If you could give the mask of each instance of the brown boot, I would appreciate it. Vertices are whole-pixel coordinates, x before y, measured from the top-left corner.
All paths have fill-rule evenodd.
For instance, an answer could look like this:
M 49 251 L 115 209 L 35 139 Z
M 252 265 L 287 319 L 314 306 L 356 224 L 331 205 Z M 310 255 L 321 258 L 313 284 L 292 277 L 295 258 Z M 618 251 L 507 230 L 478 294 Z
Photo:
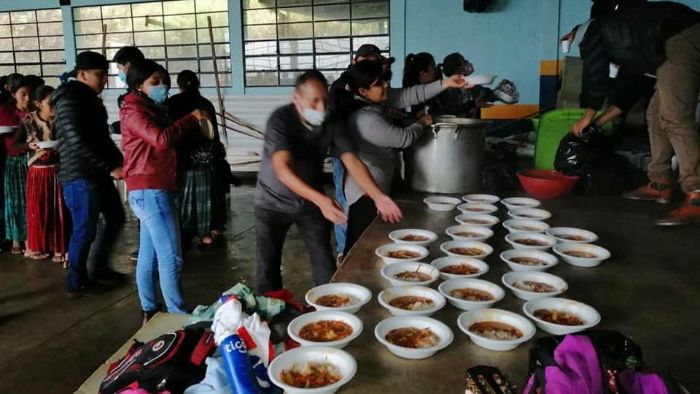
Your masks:
M 670 181 L 653 181 L 648 184 L 637 189 L 622 194 L 622 197 L 628 199 L 635 200 L 654 201 L 661 204 L 668 204 L 672 197 L 672 187 Z
M 667 217 L 656 221 L 656 225 L 661 226 L 673 226 L 700 223 L 700 191 L 696 191 L 687 194 L 687 197 L 684 201 L 681 206 L 669 213 Z

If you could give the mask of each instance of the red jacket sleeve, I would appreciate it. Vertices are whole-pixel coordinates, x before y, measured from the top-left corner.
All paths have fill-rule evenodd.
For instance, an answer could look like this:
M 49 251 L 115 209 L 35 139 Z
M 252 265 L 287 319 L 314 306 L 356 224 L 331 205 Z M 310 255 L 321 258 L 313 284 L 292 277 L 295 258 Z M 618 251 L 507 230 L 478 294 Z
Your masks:
M 162 150 L 175 147 L 175 145 L 186 132 L 197 129 L 199 125 L 195 117 L 191 114 L 183 117 L 166 127 L 161 127 L 153 112 L 146 108 L 140 108 L 134 105 L 129 105 L 125 104 L 121 111 L 121 121 L 122 127 L 126 128 L 136 137 L 141 139 L 157 150 Z

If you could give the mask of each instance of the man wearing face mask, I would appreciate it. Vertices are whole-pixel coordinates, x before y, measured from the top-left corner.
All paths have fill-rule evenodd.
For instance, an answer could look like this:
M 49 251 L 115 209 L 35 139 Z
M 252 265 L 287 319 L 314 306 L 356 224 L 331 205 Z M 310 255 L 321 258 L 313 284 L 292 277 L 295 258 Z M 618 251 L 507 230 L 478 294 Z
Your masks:
M 62 186 L 65 202 L 70 211 L 73 229 L 68 250 L 69 271 L 67 281 L 68 296 L 74 297 L 96 292 L 105 289 L 95 281 L 109 281 L 122 278 L 109 268 L 109 260 L 114 243 L 122 227 L 125 216 L 118 192 L 112 180 L 121 178 L 123 156 L 109 136 L 106 108 L 99 96 L 107 81 L 108 62 L 101 54 L 88 51 L 79 54 L 76 59 L 75 78 L 60 86 L 53 95 L 56 113 L 55 128 L 59 143 L 58 147 L 61 163 L 58 176 Z M 97 235 L 97 230 L 100 213 L 105 222 L 95 243 L 93 254 L 95 262 L 93 271 L 88 279 L 87 261 L 91 246 Z
M 313 280 L 316 285 L 327 283 L 336 269 L 330 243 L 330 223 L 339 224 L 347 220 L 336 200 L 324 194 L 322 182 L 324 160 L 331 147 L 333 155 L 341 160 L 352 177 L 375 203 L 380 214 L 384 220 L 395 222 L 401 219 L 401 211 L 393 201 L 378 188 L 367 169 L 352 151 L 349 143 L 342 137 L 321 126 L 326 117 L 328 84 L 324 76 L 315 69 L 304 73 L 298 78 L 293 97 L 293 103 L 279 108 L 270 116 L 266 128 L 262 163 L 258 178 L 255 200 L 255 212 L 257 276 L 257 291 L 262 292 L 282 289 L 281 264 L 283 244 L 290 225 L 295 224 L 306 244 L 311 258 Z

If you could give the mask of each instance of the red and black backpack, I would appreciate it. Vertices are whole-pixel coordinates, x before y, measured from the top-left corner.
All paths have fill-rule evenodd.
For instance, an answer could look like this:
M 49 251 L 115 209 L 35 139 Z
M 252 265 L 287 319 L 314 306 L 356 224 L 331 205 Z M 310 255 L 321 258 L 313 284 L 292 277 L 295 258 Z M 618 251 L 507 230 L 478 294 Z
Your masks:
M 110 394 L 117 393 L 127 388 L 140 388 L 153 392 L 168 390 L 174 394 L 181 393 L 190 386 L 199 382 L 204 378 L 206 370 L 205 359 L 215 351 L 216 346 L 212 332 L 203 328 L 189 328 L 162 335 L 145 343 L 135 341 L 122 359 L 109 366 L 107 375 L 100 386 L 99 394 Z

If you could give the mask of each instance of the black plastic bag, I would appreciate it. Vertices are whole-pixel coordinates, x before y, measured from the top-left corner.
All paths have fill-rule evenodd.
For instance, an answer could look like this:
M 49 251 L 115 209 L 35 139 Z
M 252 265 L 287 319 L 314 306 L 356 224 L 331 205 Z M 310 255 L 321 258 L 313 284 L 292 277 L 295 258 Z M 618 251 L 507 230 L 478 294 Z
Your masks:
M 567 175 L 581 176 L 581 180 L 578 185 L 578 190 L 584 194 L 594 195 L 617 194 L 636 187 L 645 182 L 645 174 L 633 165 L 625 158 L 614 151 L 614 147 L 609 138 L 602 134 L 598 128 L 593 127 L 585 131 L 584 137 L 580 138 L 572 134 L 565 136 L 561 141 L 555 156 L 554 165 L 556 170 Z
M 497 144 L 492 146 L 492 150 L 486 152 L 485 164 L 482 173 L 482 187 L 485 192 L 490 192 L 496 194 L 501 194 L 511 192 L 517 190 L 520 184 L 517 177 L 518 165 L 518 160 L 516 152 L 517 147 L 509 144 Z

